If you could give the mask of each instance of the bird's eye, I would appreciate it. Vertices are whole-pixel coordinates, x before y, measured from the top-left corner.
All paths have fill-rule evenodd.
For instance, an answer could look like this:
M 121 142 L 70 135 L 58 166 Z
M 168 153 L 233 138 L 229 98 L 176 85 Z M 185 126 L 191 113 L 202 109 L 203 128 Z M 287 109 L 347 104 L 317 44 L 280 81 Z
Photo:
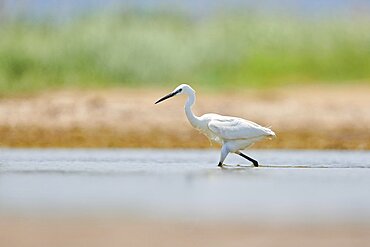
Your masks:
M 182 90 L 181 87 L 178 91 L 179 92 L 183 91 Z

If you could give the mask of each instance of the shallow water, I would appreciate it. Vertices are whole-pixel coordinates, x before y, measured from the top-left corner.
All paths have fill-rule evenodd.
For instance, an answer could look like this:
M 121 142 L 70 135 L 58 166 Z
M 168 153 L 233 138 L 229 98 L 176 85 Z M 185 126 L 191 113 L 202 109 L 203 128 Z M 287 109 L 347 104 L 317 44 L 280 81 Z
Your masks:
M 247 161 L 237 155 L 229 155 L 226 164 L 241 164 L 242 166 L 228 166 L 222 169 L 216 167 L 219 154 L 217 150 L 167 150 L 121 149 L 0 149 L 0 215 L 102 215 L 183 219 L 195 220 L 200 219 L 248 221 L 309 222 L 361 222 L 370 223 L 370 152 L 352 151 L 288 151 L 284 150 L 254 151 L 245 152 L 258 160 L 262 166 L 253 168 Z

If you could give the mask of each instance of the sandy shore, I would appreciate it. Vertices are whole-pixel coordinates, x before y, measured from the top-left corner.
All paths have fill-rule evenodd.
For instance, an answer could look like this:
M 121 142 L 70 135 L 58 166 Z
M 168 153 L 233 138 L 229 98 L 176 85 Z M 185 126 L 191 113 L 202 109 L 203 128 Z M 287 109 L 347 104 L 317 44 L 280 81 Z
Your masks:
M 331 246 L 340 247 L 344 246 L 359 247 L 368 246 L 370 239 L 370 227 L 366 226 L 326 225 L 278 225 L 255 225 L 228 223 L 199 223 L 146 220 L 102 219 L 71 219 L 29 218 L 25 219 L 8 217 L 1 217 L 0 222 L 0 246 L 14 247 L 65 246 L 111 246 L 159 246 L 163 247 L 182 246 L 210 246 L 214 247 L 223 246 L 262 246 Z
M 167 91 L 154 90 L 112 89 L 110 90 L 64 91 L 44 92 L 39 94 L 0 99 L 0 145 L 14 147 L 209 147 L 209 141 L 190 127 L 183 111 L 184 95 L 158 105 L 153 104 L 155 100 L 167 93 Z M 349 86 L 337 87 L 321 86 L 319 87 L 289 87 L 265 91 L 253 90 L 239 92 L 213 93 L 198 92 L 198 99 L 194 110 L 198 115 L 211 112 L 242 117 L 273 128 L 277 134 L 277 139 L 260 143 L 255 147 L 272 148 L 330 148 L 353 149 L 370 149 L 370 86 Z

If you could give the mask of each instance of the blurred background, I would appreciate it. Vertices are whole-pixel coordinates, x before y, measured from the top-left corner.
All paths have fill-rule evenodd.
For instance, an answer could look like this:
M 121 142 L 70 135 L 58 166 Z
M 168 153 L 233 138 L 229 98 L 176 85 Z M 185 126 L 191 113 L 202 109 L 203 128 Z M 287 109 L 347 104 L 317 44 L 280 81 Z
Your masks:
M 370 200 L 368 196 L 370 168 L 370 0 L 229 0 L 174 1 L 168 0 L 0 0 L 0 246 L 122 246 L 298 246 L 365 246 L 369 244 Z M 190 84 L 198 93 L 194 111 L 197 115 L 211 112 L 242 117 L 273 128 L 278 138 L 257 143 L 254 148 L 264 150 L 246 151 L 262 163 L 261 168 L 239 167 L 217 169 L 218 148 L 191 127 L 183 111 L 184 97 L 177 97 L 158 105 L 153 103 L 182 83 Z M 230 156 L 231 164 L 243 162 L 236 156 Z
M 184 118 L 174 118 L 174 113 L 183 116 L 180 106 L 184 100 L 154 108 L 152 102 L 181 83 L 191 84 L 200 94 L 197 111 L 199 115 L 207 111 L 236 115 L 253 120 L 263 125 L 271 125 L 280 137 L 278 141 L 261 144 L 256 147 L 293 148 L 347 148 L 369 149 L 370 104 L 368 98 L 370 79 L 370 2 L 341 0 L 331 1 L 221 1 L 144 1 L 93 0 L 63 1 L 23 0 L 13 1 L 1 0 L 0 5 L 0 73 L 0 142 L 1 146 L 126 147 L 209 147 L 208 141 L 190 129 Z M 347 133 L 347 143 L 337 133 L 342 131 Z M 160 135 L 160 140 L 149 141 Z
M 2 0 L 0 6 L 1 30 L 0 61 L 0 87 L 2 94 L 69 87 L 115 87 L 119 86 L 144 87 L 173 86 L 174 82 L 191 82 L 194 86 L 212 89 L 279 86 L 289 84 L 334 84 L 357 83 L 367 84 L 370 76 L 369 64 L 370 16 L 370 1 L 262 1 L 159 1 L 119 1 L 115 0 L 103 1 L 58 1 L 26 0 L 10 1 Z

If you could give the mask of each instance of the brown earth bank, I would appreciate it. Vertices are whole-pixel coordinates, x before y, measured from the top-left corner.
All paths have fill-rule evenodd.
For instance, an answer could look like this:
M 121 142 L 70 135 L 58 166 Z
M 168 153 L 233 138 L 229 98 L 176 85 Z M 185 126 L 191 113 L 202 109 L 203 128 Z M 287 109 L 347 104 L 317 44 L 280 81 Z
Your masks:
M 171 90 L 110 89 L 108 90 L 71 90 L 44 92 L 38 94 L 13 97 L 4 97 L 0 99 L 0 146 L 7 147 L 118 147 L 203 148 L 211 147 L 209 141 L 190 126 L 183 111 L 185 96 L 180 96 L 157 105 L 153 102 Z M 193 111 L 199 115 L 210 112 L 241 117 L 254 121 L 264 126 L 271 126 L 277 135 L 277 139 L 264 141 L 255 145 L 256 148 L 296 148 L 329 149 L 370 149 L 370 86 L 331 86 L 308 87 L 286 87 L 278 89 L 260 90 L 232 91 L 220 93 L 198 92 L 198 99 Z
M 206 246 L 219 247 L 223 246 L 234 247 L 252 246 L 257 247 L 278 246 L 308 246 L 359 247 L 368 246 L 370 242 L 370 227 L 366 225 L 339 225 L 335 224 L 313 225 L 266 225 L 262 224 L 256 225 L 248 224 L 215 222 L 211 223 L 161 221 L 159 220 L 107 219 L 61 218 L 57 219 L 45 218 L 28 218 L 0 217 L 0 245 L 6 247 L 33 247 L 48 246 L 59 247 L 88 246 L 92 247 L 99 246 L 131 246 L 135 247 L 146 246 L 159 247 Z

